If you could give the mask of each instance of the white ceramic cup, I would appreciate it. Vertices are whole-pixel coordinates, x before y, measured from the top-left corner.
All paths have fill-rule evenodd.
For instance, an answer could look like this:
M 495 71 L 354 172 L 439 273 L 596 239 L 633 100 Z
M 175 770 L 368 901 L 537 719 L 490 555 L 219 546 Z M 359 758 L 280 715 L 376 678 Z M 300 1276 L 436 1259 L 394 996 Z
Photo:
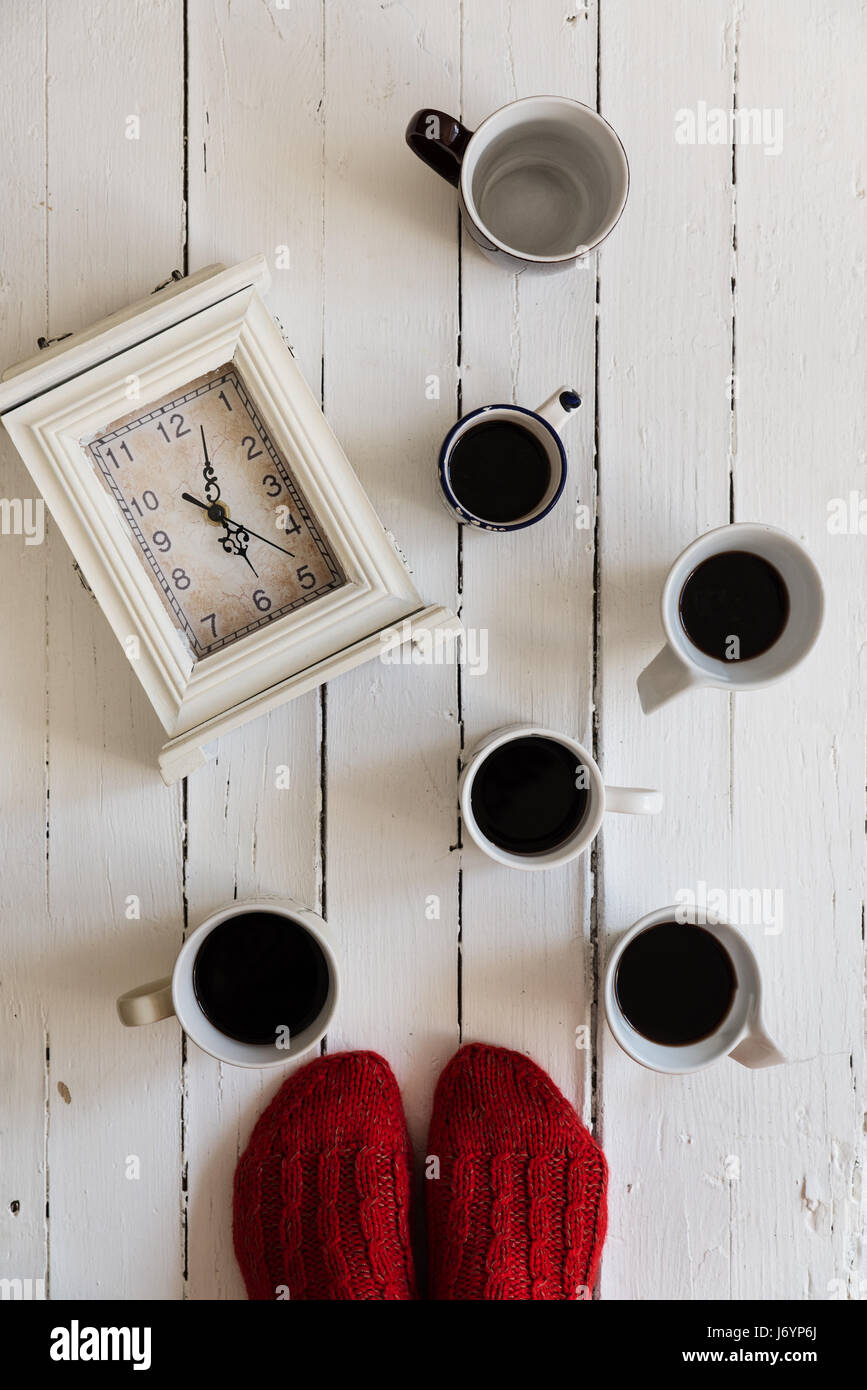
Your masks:
M 423 108 L 413 116 L 405 132 L 408 145 L 426 164 L 458 188 L 463 221 L 471 236 L 490 256 L 515 268 L 567 268 L 600 244 L 615 226 L 626 204 L 630 173 L 622 144 L 612 127 L 593 109 L 570 98 L 549 95 L 521 98 L 493 112 L 473 132 L 444 112 Z
M 665 581 L 661 598 L 661 619 L 667 642 L 636 680 L 642 709 L 648 714 L 681 693 L 695 687 L 708 686 L 732 691 L 760 689 L 784 677 L 804 659 L 819 638 L 825 608 L 821 576 L 809 555 L 795 539 L 778 528 L 758 523 L 735 523 L 712 530 L 690 544 L 675 561 Z M 749 659 L 722 661 L 701 651 L 689 638 L 679 617 L 679 601 L 685 582 L 696 567 L 714 554 L 741 549 L 760 556 L 776 568 L 787 586 L 790 604 L 789 615 L 781 635 L 767 651 Z
M 193 931 L 181 948 L 171 976 L 143 985 L 124 994 L 116 1001 L 120 1021 L 127 1026 L 139 1026 L 176 1016 L 185 1032 L 201 1049 L 221 1062 L 248 1068 L 260 1068 L 285 1064 L 317 1044 L 325 1034 L 336 1010 L 339 993 L 339 967 L 330 930 L 319 915 L 292 900 L 266 898 L 235 903 L 214 913 Z M 323 954 L 328 969 L 329 983 L 325 1002 L 318 1016 L 306 1029 L 288 1039 L 289 1045 L 245 1043 L 226 1035 L 207 1018 L 196 999 L 193 983 L 193 967 L 198 952 L 206 936 L 225 920 L 253 912 L 260 912 L 279 916 L 300 925 L 315 939 Z
M 534 411 L 508 404 L 484 406 L 463 416 L 445 437 L 439 455 L 438 476 L 443 499 L 447 509 L 460 524 L 472 526 L 482 531 L 501 533 L 523 529 L 542 520 L 556 505 L 564 489 L 567 473 L 567 459 L 560 432 L 572 414 L 582 403 L 578 392 L 563 386 Z M 531 512 L 507 522 L 495 522 L 467 510 L 454 490 L 450 474 L 451 461 L 457 444 L 475 428 L 500 421 L 515 424 L 528 431 L 536 438 L 546 452 L 550 470 L 550 478 L 547 489 Z
M 621 1011 L 616 994 L 617 968 L 624 951 L 631 941 L 647 928 L 663 922 L 681 922 L 685 931 L 695 926 L 695 914 L 681 906 L 671 906 L 646 914 L 619 939 L 608 961 L 604 985 L 604 1005 L 609 1028 L 618 1044 L 633 1060 L 654 1071 L 670 1074 L 683 1074 L 701 1070 L 728 1054 L 746 1068 L 756 1069 L 781 1064 L 787 1060 L 765 1032 L 761 1012 L 761 979 L 757 960 L 745 937 L 729 923 L 701 921 L 700 925 L 720 942 L 730 958 L 736 977 L 735 993 L 728 1013 L 713 1033 L 691 1044 L 672 1046 L 655 1043 L 635 1030 Z
M 590 845 L 600 829 L 606 811 L 631 814 L 657 814 L 662 810 L 663 798 L 660 792 L 649 789 L 605 786 L 599 768 L 590 754 L 576 741 L 565 735 L 537 726 L 516 724 L 495 730 L 475 746 L 464 765 L 459 784 L 459 798 L 463 824 L 476 844 L 491 858 L 506 866 L 523 870 L 538 870 L 558 867 L 576 858 Z M 576 770 L 580 767 L 586 769 L 587 804 L 582 820 L 571 835 L 552 849 L 530 854 L 515 853 L 502 848 L 489 839 L 480 828 L 472 809 L 472 790 L 475 777 L 488 756 L 504 744 L 528 737 L 548 738 L 568 749 L 575 757 Z

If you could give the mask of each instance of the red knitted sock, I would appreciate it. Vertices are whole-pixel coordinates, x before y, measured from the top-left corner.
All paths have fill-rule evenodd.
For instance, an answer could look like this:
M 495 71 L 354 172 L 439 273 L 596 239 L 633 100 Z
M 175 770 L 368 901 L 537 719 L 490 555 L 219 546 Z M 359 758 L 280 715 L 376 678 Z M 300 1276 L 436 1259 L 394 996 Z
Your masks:
M 291 1076 L 259 1119 L 235 1173 L 234 1246 L 250 1300 L 408 1300 L 416 1297 L 408 1227 L 411 1149 L 397 1084 L 386 1060 L 369 1051 L 322 1056 Z
M 428 1174 L 427 1199 L 430 1254 L 430 1296 L 439 1300 L 565 1300 L 590 1297 L 606 1229 L 606 1163 L 601 1150 L 549 1077 L 535 1063 L 514 1051 L 476 1043 L 461 1049 L 446 1067 L 437 1083 L 428 1146 L 428 1168 L 432 1157 L 439 1158 L 439 1178 Z

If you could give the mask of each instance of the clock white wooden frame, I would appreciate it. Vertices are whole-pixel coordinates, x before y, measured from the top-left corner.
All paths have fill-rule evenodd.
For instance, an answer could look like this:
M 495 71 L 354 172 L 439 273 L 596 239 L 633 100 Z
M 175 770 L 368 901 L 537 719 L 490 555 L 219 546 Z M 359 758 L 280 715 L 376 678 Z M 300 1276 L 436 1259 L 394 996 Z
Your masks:
M 180 281 L 6 372 L 0 390 L 0 415 L 93 592 L 125 650 L 169 738 L 158 759 L 167 784 L 200 767 L 216 739 L 245 722 L 383 652 L 386 639 L 418 641 L 437 630 L 456 636 L 461 624 L 445 607 L 425 606 L 260 297 L 270 281 L 263 256 L 229 269 L 217 265 Z M 292 461 L 292 469 L 348 581 L 339 588 L 196 661 L 159 596 L 129 531 L 81 443 L 138 406 L 157 401 L 231 361 L 240 372 L 278 450 Z

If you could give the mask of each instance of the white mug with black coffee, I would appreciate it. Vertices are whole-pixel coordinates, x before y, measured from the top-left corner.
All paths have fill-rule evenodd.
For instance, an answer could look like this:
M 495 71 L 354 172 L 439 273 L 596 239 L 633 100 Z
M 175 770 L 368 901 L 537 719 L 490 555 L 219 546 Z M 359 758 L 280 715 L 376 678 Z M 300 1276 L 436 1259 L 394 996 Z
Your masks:
M 765 1031 L 761 1008 L 762 987 L 758 961 L 744 936 L 731 924 L 696 922 L 696 912 L 670 906 L 650 913 L 634 924 L 618 942 L 608 962 L 604 987 L 605 1012 L 612 1034 L 628 1056 L 649 1069 L 668 1074 L 682 1074 L 701 1070 L 727 1054 L 747 1068 L 763 1068 L 787 1061 Z
M 559 432 L 581 403 L 580 395 L 569 387 L 562 387 L 535 410 L 508 404 L 487 405 L 462 416 L 443 441 L 438 462 L 439 480 L 445 505 L 459 523 L 490 532 L 508 532 L 523 529 L 542 520 L 556 505 L 564 489 L 567 473 L 567 457 Z
M 652 815 L 662 811 L 662 794 L 656 790 L 605 786 L 595 760 L 577 741 L 563 734 L 532 725 L 513 725 L 493 731 L 472 750 L 463 768 L 458 791 L 463 823 L 475 843 L 491 858 L 506 866 L 527 870 L 554 868 L 573 860 L 590 845 L 601 827 L 605 811 Z
M 214 913 L 188 937 L 178 956 L 171 976 L 133 989 L 117 999 L 117 1011 L 125 1026 L 137 1026 L 176 1016 L 189 1037 L 216 1060 L 244 1067 L 267 1067 L 283 1064 L 321 1041 L 336 1011 L 339 989 L 338 961 L 329 929 L 320 915 L 290 900 L 264 899 L 235 903 Z
M 734 523 L 708 532 L 685 549 L 669 571 L 661 596 L 661 617 L 667 643 L 637 679 L 642 710 L 648 714 L 691 687 L 708 686 L 731 690 L 760 689 L 784 677 L 802 661 L 819 639 L 825 603 L 821 578 L 811 558 L 798 542 L 781 529 L 758 523 Z

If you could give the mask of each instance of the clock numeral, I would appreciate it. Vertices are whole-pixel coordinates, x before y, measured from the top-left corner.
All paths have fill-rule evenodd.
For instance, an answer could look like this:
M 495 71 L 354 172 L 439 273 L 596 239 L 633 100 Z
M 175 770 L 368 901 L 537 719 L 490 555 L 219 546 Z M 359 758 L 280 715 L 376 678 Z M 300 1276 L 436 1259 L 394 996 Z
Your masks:
M 278 496 L 282 489 L 281 482 L 272 474 L 268 474 L 263 477 L 262 482 L 266 488 L 269 496 L 274 497 Z
M 263 452 L 261 448 L 256 449 L 256 440 L 251 436 L 244 436 L 241 442 L 241 448 L 248 444 L 247 459 L 252 460 L 261 456 Z
M 106 455 L 115 468 L 120 468 L 121 465 L 116 456 L 113 449 L 110 448 L 106 450 Z M 125 441 L 119 445 L 119 451 L 125 453 L 129 461 L 133 461 L 133 455 Z
M 172 573 L 172 579 L 175 585 L 176 589 L 185 590 L 191 586 L 191 582 L 190 577 L 186 574 L 184 570 L 180 568 L 176 568 Z
M 151 490 L 145 490 L 142 495 L 142 502 L 147 510 L 154 511 L 159 507 L 159 501 L 155 493 Z M 132 497 L 130 505 L 140 516 L 144 516 L 141 507 L 136 499 Z
M 300 524 L 294 520 L 290 509 L 287 505 L 281 505 L 275 508 L 276 520 L 276 525 L 278 529 L 283 529 L 286 534 L 302 534 L 302 528 Z
M 153 535 L 152 539 L 155 546 L 164 553 L 168 552 L 171 548 L 171 541 L 166 532 L 162 530 L 157 530 Z
M 270 609 L 272 605 L 270 598 L 265 594 L 264 590 L 260 589 L 254 592 L 253 597 L 254 604 L 261 611 L 266 611 Z
M 217 638 L 216 619 L 216 613 L 211 613 L 200 619 L 200 623 L 210 623 L 213 637 Z
M 222 389 L 219 393 L 218 398 L 222 400 L 227 409 L 231 412 L 233 408 L 226 395 Z
M 169 418 L 169 425 L 176 425 L 174 437 L 171 435 L 162 421 L 158 422 L 157 428 L 162 434 L 167 442 L 172 442 L 172 438 L 176 439 L 191 433 L 191 427 L 184 428 L 184 416 L 179 413 L 174 413 Z
M 303 565 L 296 570 L 296 577 L 301 587 L 305 589 L 309 589 L 316 586 L 316 579 L 314 574 L 310 571 L 308 566 Z

